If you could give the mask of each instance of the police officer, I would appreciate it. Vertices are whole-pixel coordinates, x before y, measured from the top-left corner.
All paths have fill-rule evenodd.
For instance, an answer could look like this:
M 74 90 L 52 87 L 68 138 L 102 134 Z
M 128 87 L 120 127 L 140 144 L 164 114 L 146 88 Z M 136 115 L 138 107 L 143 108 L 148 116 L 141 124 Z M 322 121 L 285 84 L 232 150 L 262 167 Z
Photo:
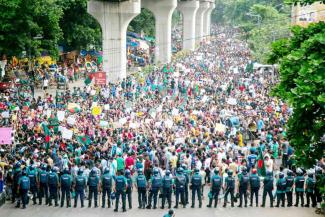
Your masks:
M 99 181 L 99 177 L 98 177 L 96 169 L 93 168 L 90 173 L 89 177 L 88 177 L 89 195 L 88 208 L 92 207 L 91 206 L 92 201 L 92 197 L 94 197 L 95 208 L 99 207 L 98 206 L 98 193 Z
M 30 190 L 33 196 L 33 205 L 37 204 L 36 203 L 36 199 L 38 191 L 37 186 L 38 186 L 37 181 L 37 175 L 36 170 L 34 166 L 30 166 L 28 172 L 28 176 L 30 180 Z
M 128 199 L 129 210 L 130 209 L 132 209 L 132 194 L 133 184 L 130 170 L 126 169 L 128 170 L 125 170 L 125 175 L 127 182 L 126 196 Z
M 293 172 L 290 170 L 288 170 L 286 180 L 286 191 L 287 203 L 287 207 L 291 207 L 292 206 L 292 202 L 293 188 L 294 181 Z
M 282 204 L 281 207 L 285 207 L 285 200 L 286 184 L 286 180 L 284 176 L 284 173 L 280 172 L 279 175 L 279 179 L 278 179 L 276 184 L 277 190 L 276 188 L 277 203 L 276 207 L 279 207 L 280 203 L 281 200 Z
M 138 175 L 136 179 L 136 184 L 138 191 L 138 197 L 139 209 L 145 209 L 146 203 L 146 195 L 147 181 L 145 175 L 143 173 L 142 169 L 139 169 L 138 171 Z
M 185 198 L 185 192 L 186 178 L 184 174 L 183 173 L 183 168 L 179 168 L 178 167 L 177 172 L 175 179 L 176 195 L 176 203 L 174 207 L 174 208 L 178 208 L 179 198 L 180 196 L 181 200 L 181 204 L 182 203 L 184 208 L 186 207 Z
M 111 202 L 110 197 L 112 189 L 112 187 L 113 177 L 111 175 L 108 167 L 106 167 L 104 171 L 104 173 L 101 178 L 101 182 L 102 196 L 102 208 L 105 208 L 105 199 L 107 194 L 108 202 L 107 200 L 108 208 L 112 207 L 111 206 Z
M 191 179 L 192 189 L 192 204 L 191 208 L 194 208 L 195 206 L 195 194 L 197 193 L 198 198 L 199 202 L 199 208 L 203 207 L 202 206 L 201 191 L 202 182 L 202 178 L 200 174 L 199 173 L 199 169 L 195 169 L 194 172 L 194 174 Z
M 153 176 L 151 177 L 150 184 L 150 188 L 149 199 L 147 209 L 151 209 L 151 206 L 152 200 L 154 201 L 153 208 L 154 209 L 158 208 L 157 207 L 158 194 L 160 187 L 161 189 L 162 183 L 162 179 L 157 168 L 154 168 L 153 172 Z
M 241 173 L 238 175 L 238 179 L 239 183 L 238 182 L 239 190 L 240 203 L 238 207 L 240 207 L 241 209 L 243 202 L 243 198 L 244 196 L 245 206 L 246 208 L 247 206 L 247 193 L 249 181 L 249 177 L 247 171 L 247 169 L 244 165 L 241 169 Z
M 70 203 L 70 194 L 72 182 L 72 178 L 69 173 L 68 169 L 64 169 L 63 174 L 60 179 L 61 187 L 61 207 L 63 207 L 64 201 L 66 197 L 67 202 L 66 203 L 67 208 L 71 206 Z
M 258 195 L 260 187 L 260 179 L 258 175 L 257 176 L 257 171 L 254 167 L 254 169 L 252 169 L 252 173 L 249 178 L 250 188 L 250 205 L 252 208 L 253 204 L 253 200 L 255 194 L 256 207 L 258 207 Z
M 171 176 L 171 174 L 169 170 L 166 170 L 165 176 L 163 177 L 162 182 L 162 204 L 161 208 L 164 209 L 166 199 L 167 199 L 168 205 L 168 209 L 171 209 L 171 200 L 172 190 L 173 180 Z
M 227 205 L 228 196 L 230 193 L 231 199 L 231 207 L 234 207 L 234 196 L 235 184 L 235 180 L 233 176 L 233 172 L 234 171 L 230 170 L 228 172 L 228 176 L 227 178 L 226 176 L 224 189 L 225 191 L 224 203 L 223 207 L 226 207 Z
M 309 207 L 310 205 L 310 199 L 312 202 L 312 207 L 316 207 L 316 199 L 315 195 L 316 181 L 314 178 L 314 174 L 312 170 L 309 170 L 307 174 L 308 174 L 308 176 L 306 180 L 306 184 L 305 189 L 306 189 L 307 205 L 306 203 L 305 207 Z
M 295 206 L 298 207 L 299 203 L 299 199 L 301 199 L 301 205 L 303 208 L 304 204 L 304 187 L 305 179 L 303 175 L 303 172 L 299 167 L 296 172 L 297 174 L 297 176 L 294 181 L 295 187 L 296 197 L 296 201 Z
M 30 180 L 27 174 L 25 170 L 23 170 L 21 176 L 18 181 L 18 189 L 17 189 L 20 194 L 21 199 L 23 207 L 21 208 L 25 209 L 28 202 L 28 192 L 30 188 Z M 19 200 L 16 207 L 19 208 L 20 206 L 20 202 Z
M 188 169 L 186 164 L 184 164 L 182 165 L 183 171 L 183 173 L 186 179 L 185 187 L 184 191 L 185 189 L 185 201 L 187 205 L 189 202 L 189 190 L 188 192 L 190 179 L 190 173 L 193 171 L 189 170 Z
M 322 192 L 321 194 L 320 188 L 322 187 L 325 180 L 325 179 L 322 168 L 317 166 L 316 167 L 316 183 L 315 194 L 317 206 L 317 211 L 319 211 L 320 205 L 322 201 Z
M 86 185 L 86 179 L 83 175 L 83 170 L 79 169 L 76 177 L 75 178 L 74 184 L 75 192 L 74 208 L 78 207 L 77 206 L 78 197 L 80 197 L 81 204 L 81 208 L 85 207 L 84 206 L 84 192 Z
M 13 174 L 13 178 L 12 193 L 12 203 L 14 203 L 17 198 L 17 206 L 15 207 L 19 207 L 18 204 L 19 203 L 20 203 L 19 199 L 20 200 L 19 196 L 18 187 L 19 187 L 18 182 L 22 174 L 21 170 L 20 166 L 21 168 L 21 163 L 18 161 L 14 166 Z
M 122 175 L 122 171 L 118 171 L 117 175 L 115 179 L 115 190 L 116 200 L 114 212 L 117 212 L 118 210 L 119 200 L 121 196 L 122 202 L 122 206 L 123 212 L 126 212 L 126 195 L 127 183 L 127 179 Z
M 57 168 L 53 168 L 51 172 L 50 172 L 48 176 L 49 190 L 50 195 L 49 200 L 49 206 L 52 206 L 52 200 L 56 201 L 55 202 L 55 207 L 59 206 L 58 205 L 58 192 L 59 180 L 57 172 Z
M 38 175 L 39 187 L 39 205 L 42 205 L 42 199 L 45 195 L 45 204 L 48 205 L 49 203 L 49 197 L 48 192 L 49 194 L 48 183 L 48 172 L 46 170 L 46 165 L 42 165 L 41 170 Z
M 269 195 L 270 199 L 270 207 L 273 207 L 273 196 L 272 192 L 273 188 L 273 184 L 274 180 L 272 172 L 268 172 L 270 171 L 266 172 L 266 177 L 264 179 L 263 184 L 264 182 L 263 198 L 262 207 L 265 207 L 265 203 L 267 194 Z
M 211 191 L 210 189 L 211 195 L 209 199 L 209 205 L 208 203 L 207 207 L 211 208 L 213 200 L 214 200 L 214 208 L 216 208 L 218 203 L 218 199 L 220 190 L 222 186 L 222 179 L 219 175 L 219 173 L 218 169 L 216 169 L 214 170 L 214 174 L 211 178 Z

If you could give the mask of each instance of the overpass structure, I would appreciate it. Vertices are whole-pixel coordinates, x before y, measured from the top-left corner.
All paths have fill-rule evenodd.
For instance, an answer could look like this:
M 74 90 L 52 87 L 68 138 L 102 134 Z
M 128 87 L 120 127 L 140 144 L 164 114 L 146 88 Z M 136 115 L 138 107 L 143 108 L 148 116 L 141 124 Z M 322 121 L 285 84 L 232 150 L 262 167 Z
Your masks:
M 156 63 L 169 63 L 171 60 L 172 52 L 171 31 L 172 15 L 175 9 L 179 10 L 183 16 L 183 49 L 188 50 L 195 50 L 195 45 L 206 39 L 210 34 L 211 18 L 211 14 L 215 6 L 214 0 L 88 0 L 87 10 L 99 23 L 102 29 L 103 45 L 103 69 L 107 74 L 107 81 L 114 82 L 120 80 L 126 77 L 127 66 L 126 39 L 127 28 L 129 24 L 135 17 L 141 13 L 141 8 L 145 8 L 151 11 L 155 18 L 156 37 L 155 58 Z

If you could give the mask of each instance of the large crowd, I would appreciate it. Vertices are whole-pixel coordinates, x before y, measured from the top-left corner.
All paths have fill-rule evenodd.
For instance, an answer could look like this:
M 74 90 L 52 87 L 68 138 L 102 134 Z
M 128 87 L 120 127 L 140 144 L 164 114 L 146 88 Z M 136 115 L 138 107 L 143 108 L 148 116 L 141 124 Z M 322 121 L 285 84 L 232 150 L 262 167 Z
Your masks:
M 238 193 L 239 207 L 252 205 L 255 195 L 255 205 L 265 207 L 267 194 L 272 208 L 275 196 L 277 200 L 276 206 L 285 206 L 285 197 L 288 205 L 315 206 L 323 200 L 317 184 L 324 176 L 324 159 L 319 159 L 313 168 L 297 168 L 295 164 L 295 153 L 287 139 L 285 124 L 292 111 L 286 103 L 270 96 L 270 90 L 277 80 L 276 74 L 254 69 L 249 49 L 246 43 L 239 39 L 240 30 L 213 25 L 211 40 L 203 44 L 195 51 L 151 72 L 143 79 L 130 76 L 118 83 L 110 83 L 105 86 L 88 85 L 69 90 L 55 96 L 47 94 L 43 97 L 34 98 L 28 94 L 17 99 L 7 93 L 1 95 L 1 109 L 7 114 L 1 118 L 1 126 L 12 129 L 13 138 L 11 144 L 2 145 L 0 151 L 0 193 L 4 184 L 6 197 L 18 206 L 25 208 L 29 198 L 35 204 L 70 206 L 72 197 L 76 208 L 79 197 L 83 208 L 84 198 L 88 198 L 88 207 L 99 205 L 98 193 L 101 193 L 101 206 L 111 206 L 112 199 L 116 199 L 114 211 L 118 211 L 119 200 L 122 199 L 122 210 L 126 212 L 126 197 L 128 202 L 128 208 L 132 208 L 132 193 L 137 188 L 139 208 L 158 208 L 158 196 L 162 198 L 161 208 L 173 206 L 171 196 L 175 193 L 175 209 L 181 204 L 184 208 L 190 202 L 194 208 L 196 195 L 199 207 L 202 207 L 202 198 L 208 198 L 207 207 L 217 207 L 219 201 L 224 197 L 224 207 L 230 202 L 233 207 Z M 259 190 L 263 192 L 262 203 L 258 201 Z M 296 196 L 295 205 L 292 199 L 294 192 Z M 251 197 L 248 205 L 248 193 Z

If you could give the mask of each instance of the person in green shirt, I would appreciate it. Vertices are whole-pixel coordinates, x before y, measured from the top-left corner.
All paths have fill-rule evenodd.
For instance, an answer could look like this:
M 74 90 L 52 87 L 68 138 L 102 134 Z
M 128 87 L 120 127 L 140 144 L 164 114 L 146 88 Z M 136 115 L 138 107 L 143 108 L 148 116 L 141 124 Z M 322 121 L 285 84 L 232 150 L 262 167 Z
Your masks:
M 117 163 L 117 171 L 121 171 L 123 174 L 125 167 L 125 162 L 122 156 L 122 153 L 118 153 L 118 158 L 116 159 Z

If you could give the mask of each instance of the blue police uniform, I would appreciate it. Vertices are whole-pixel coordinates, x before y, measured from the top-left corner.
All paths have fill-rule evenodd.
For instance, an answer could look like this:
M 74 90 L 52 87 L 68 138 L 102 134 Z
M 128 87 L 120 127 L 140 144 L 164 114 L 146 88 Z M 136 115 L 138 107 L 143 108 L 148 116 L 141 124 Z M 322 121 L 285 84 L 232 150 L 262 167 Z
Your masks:
M 37 176 L 35 168 L 31 167 L 29 171 L 28 172 L 28 176 L 30 180 L 30 192 L 32 193 L 33 197 L 33 205 L 37 204 L 36 203 L 36 199 L 38 191 L 37 184 Z
M 199 171 L 196 171 L 194 175 L 193 175 L 191 179 L 192 187 L 192 206 L 190 207 L 194 208 L 195 204 L 195 194 L 197 193 L 198 198 L 199 202 L 199 208 L 203 207 L 202 206 L 201 191 L 202 182 L 202 178 L 200 174 L 199 176 Z
M 66 197 L 66 206 L 69 207 L 70 207 L 70 194 L 72 182 L 72 179 L 70 175 L 66 172 L 62 175 L 60 179 L 61 183 L 61 207 L 63 207 L 64 201 Z
M 171 207 L 171 201 L 172 189 L 173 181 L 170 175 L 170 173 L 166 173 L 162 180 L 162 207 L 160 208 L 164 209 L 164 207 L 166 199 L 167 199 L 168 205 L 168 209 L 172 208 Z
M 49 201 L 49 194 L 48 177 L 48 173 L 45 168 L 42 168 L 38 175 L 39 185 L 39 205 L 42 205 L 42 198 L 45 197 L 45 204 L 48 205 Z
M 55 206 L 58 206 L 58 187 L 59 179 L 57 173 L 54 171 L 53 171 L 48 175 L 49 191 L 50 195 L 49 200 L 49 206 L 52 206 L 52 200 L 54 200 L 55 204 Z
M 146 177 L 142 174 L 144 173 L 140 172 L 136 179 L 136 183 L 138 191 L 138 199 L 139 207 L 137 208 L 143 208 L 144 210 L 146 203 L 146 192 L 147 182 Z
M 155 173 L 151 179 L 151 187 L 150 191 L 148 204 L 147 208 L 149 208 L 150 210 L 152 201 L 153 199 L 153 208 L 156 209 L 157 207 L 158 194 L 162 184 L 162 179 L 158 173 Z
M 209 199 L 209 205 L 208 203 L 207 207 L 211 207 L 212 205 L 213 199 L 214 201 L 214 206 L 216 209 L 218 202 L 218 198 L 219 194 L 222 184 L 222 178 L 219 176 L 217 171 L 214 173 L 216 174 L 211 177 L 211 188 L 210 193 L 211 195 Z
M 99 179 L 97 175 L 96 171 L 92 170 L 88 179 L 89 192 L 89 196 L 88 207 L 91 207 L 92 200 L 93 196 L 94 198 L 95 207 L 98 207 L 97 200 L 98 202 L 98 189 Z
M 257 206 L 258 208 L 258 194 L 260 187 L 260 179 L 258 175 L 253 173 L 249 178 L 250 186 L 250 206 L 253 206 L 253 201 L 255 195 L 256 208 Z
M 24 172 L 18 181 L 18 184 L 22 203 L 23 207 L 22 207 L 23 209 L 26 208 L 26 204 L 28 203 L 28 195 L 27 195 L 30 188 L 30 180 L 26 173 Z M 17 207 L 20 207 L 20 203 L 18 200 Z
M 75 209 L 77 206 L 78 196 L 80 199 L 81 203 L 81 207 L 84 207 L 84 192 L 86 185 L 86 179 L 82 174 L 81 172 L 76 176 L 75 181 L 75 196 L 74 205 Z
M 122 202 L 122 208 L 124 213 L 126 210 L 126 193 L 125 191 L 127 187 L 127 179 L 122 175 L 118 175 L 115 179 L 115 184 L 116 196 L 116 200 L 115 207 L 114 211 L 117 212 L 118 210 L 119 200 L 121 196 Z
M 102 208 L 106 207 L 105 206 L 106 196 L 107 194 L 108 202 L 107 200 L 108 208 L 112 207 L 111 206 L 111 202 L 110 198 L 112 186 L 112 182 L 113 178 L 109 172 L 110 171 L 105 171 L 101 178 L 102 188 Z

